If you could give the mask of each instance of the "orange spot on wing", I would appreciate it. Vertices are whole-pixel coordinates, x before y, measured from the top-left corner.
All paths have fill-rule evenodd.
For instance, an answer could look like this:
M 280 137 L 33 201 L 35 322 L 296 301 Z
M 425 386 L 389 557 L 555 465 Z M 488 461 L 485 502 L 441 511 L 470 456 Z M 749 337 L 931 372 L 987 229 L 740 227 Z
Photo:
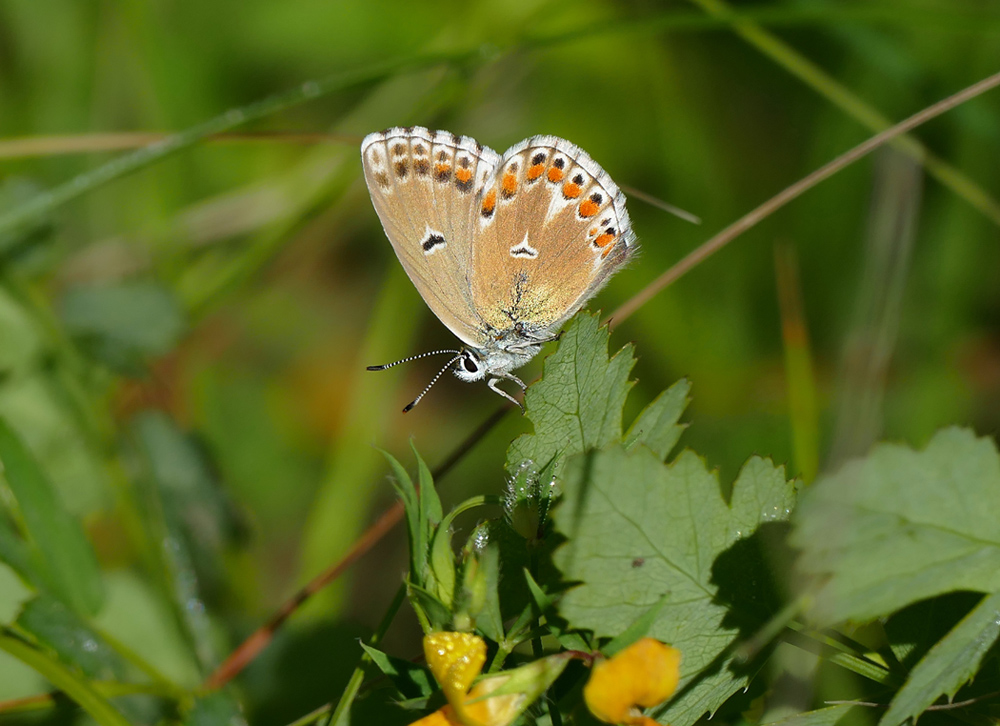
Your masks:
M 491 213 L 495 207 L 496 203 L 496 189 L 491 189 L 487 194 L 484 199 L 482 207 L 484 212 Z
M 549 169 L 547 177 L 550 182 L 557 182 L 561 181 L 564 175 L 563 171 L 557 167 L 554 166 Z
M 517 186 L 517 180 L 515 175 L 511 173 L 507 173 L 503 176 L 502 183 L 502 191 L 508 196 L 512 195 L 515 193 Z
M 455 177 L 456 177 L 458 181 L 464 183 L 469 181 L 472 177 L 472 171 L 467 168 L 458 168 L 455 173 Z
M 582 187 L 574 183 L 570 182 L 563 186 L 563 195 L 567 198 L 574 198 L 579 197 L 582 192 Z
M 446 163 L 437 163 L 435 166 L 435 170 L 436 174 L 440 175 L 447 174 L 450 169 L 450 164 Z
M 611 234 L 605 233 L 597 237 L 593 242 L 595 246 L 603 248 L 610 244 L 615 240 L 615 236 Z
M 579 212 L 582 217 L 590 217 L 596 215 L 599 210 L 599 205 L 587 198 L 579 207 Z
M 606 258 L 614 248 L 614 244 L 610 244 L 612 245 L 607 246 L 602 253 L 602 258 Z
M 528 181 L 534 181 L 540 177 L 544 172 L 544 164 L 535 164 L 528 169 L 527 176 Z

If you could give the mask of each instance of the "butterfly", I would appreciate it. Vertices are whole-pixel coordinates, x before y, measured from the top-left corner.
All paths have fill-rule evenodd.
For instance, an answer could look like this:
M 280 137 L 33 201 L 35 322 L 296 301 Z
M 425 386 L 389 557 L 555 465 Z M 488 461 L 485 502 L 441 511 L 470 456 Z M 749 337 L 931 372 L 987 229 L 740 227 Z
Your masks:
M 467 383 L 484 379 L 493 391 L 520 406 L 516 399 L 497 385 L 506 379 L 525 389 L 526 385 L 511 372 L 529 362 L 547 341 L 555 340 L 562 324 L 581 308 L 638 249 L 623 195 L 605 171 L 584 150 L 561 138 L 545 135 L 533 136 L 511 147 L 501 155 L 471 138 L 420 127 L 405 127 L 369 134 L 360 145 L 364 174 L 375 210 L 403 268 L 430 309 L 465 344 L 458 350 L 433 351 L 369 369 L 378 371 L 425 356 L 448 352 L 454 356 L 404 412 L 413 408 L 447 369 Z

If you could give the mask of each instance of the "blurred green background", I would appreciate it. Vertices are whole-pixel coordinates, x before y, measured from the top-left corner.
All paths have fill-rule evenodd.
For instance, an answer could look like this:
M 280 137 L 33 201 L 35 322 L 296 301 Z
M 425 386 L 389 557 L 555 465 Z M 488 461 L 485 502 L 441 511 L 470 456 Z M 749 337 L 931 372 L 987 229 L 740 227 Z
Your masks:
M 168 677 L 193 687 L 300 586 L 337 559 L 393 497 L 377 445 L 405 459 L 410 437 L 434 467 L 499 406 L 489 389 L 445 378 L 413 413 L 399 413 L 436 371 L 433 360 L 374 374 L 363 367 L 455 343 L 401 273 L 361 180 L 358 143 L 367 132 L 413 123 L 469 135 L 500 151 L 530 134 L 556 134 L 584 147 L 618 182 L 689 210 L 704 220 L 694 227 L 634 198 L 629 205 L 643 253 L 592 303 L 609 312 L 726 224 L 880 128 L 880 119 L 898 120 L 1000 69 L 1000 3 L 995 0 L 790 0 L 786 2 L 513 0 L 503 2 L 259 0 L 5 0 L 0 12 L 0 414 L 26 442 L 93 543 L 103 573 L 104 597 L 96 622 Z M 635 341 L 639 358 L 633 412 L 681 375 L 694 383 L 685 444 L 704 454 L 726 483 L 751 453 L 770 455 L 806 478 L 884 437 L 921 445 L 938 426 L 961 422 L 995 435 L 1000 415 L 1000 93 L 992 92 L 917 130 L 934 158 L 923 167 L 904 151 L 882 151 L 857 163 L 755 228 L 647 304 L 614 332 L 614 345 Z M 374 628 L 405 571 L 404 537 L 396 531 L 335 587 L 295 616 L 231 692 L 255 724 L 285 724 L 338 696 L 359 654 L 355 639 Z M 178 131 L 219 116 L 232 126 L 245 105 L 291 88 L 299 97 L 226 137 L 209 139 L 108 183 L 81 186 L 70 200 L 9 229 L 1 221 L 31 199 L 148 141 L 130 133 Z M 509 414 L 439 484 L 446 502 L 502 488 L 505 445 L 528 424 Z M 0 703 L 50 689 L 33 671 L 0 652 Z M 10 622 L 31 590 L 0 563 L 0 621 Z M 406 616 L 389 633 L 386 650 L 409 658 L 417 652 L 417 629 Z M 327 94 L 323 78 L 357 69 L 363 80 Z M 74 709 L 63 706 L 17 717 L 72 722 Z M 529 381 L 541 370 L 540 357 L 523 372 Z

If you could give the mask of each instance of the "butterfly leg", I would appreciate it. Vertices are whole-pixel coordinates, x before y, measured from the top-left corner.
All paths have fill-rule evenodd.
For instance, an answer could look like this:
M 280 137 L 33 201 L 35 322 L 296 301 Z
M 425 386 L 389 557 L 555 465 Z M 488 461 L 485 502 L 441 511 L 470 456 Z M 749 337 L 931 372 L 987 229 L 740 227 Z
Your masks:
M 524 406 L 516 399 L 505 391 L 499 388 L 497 384 L 501 378 L 497 377 L 491 377 L 488 381 L 489 388 L 499 395 L 512 402 L 518 406 L 523 414 L 525 413 Z M 517 379 L 509 374 L 503 377 L 512 378 L 524 387 L 524 385 Z
M 514 375 L 510 373 L 501 374 L 503 378 L 511 380 L 521 387 L 522 390 L 526 390 L 527 386 L 521 379 Z

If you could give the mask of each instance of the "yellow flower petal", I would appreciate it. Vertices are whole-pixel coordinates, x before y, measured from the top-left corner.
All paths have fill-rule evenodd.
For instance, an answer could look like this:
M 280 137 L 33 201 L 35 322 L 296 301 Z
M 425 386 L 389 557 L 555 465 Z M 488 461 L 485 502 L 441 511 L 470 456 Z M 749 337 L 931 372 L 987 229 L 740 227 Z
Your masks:
M 433 713 L 409 725 L 411 726 L 464 726 L 455 716 L 450 706 L 445 706 Z
M 519 714 L 525 697 L 523 693 L 514 693 L 485 698 L 490 693 L 499 688 L 510 679 L 506 676 L 498 676 L 481 681 L 475 685 L 461 705 L 453 704 L 456 712 L 465 726 L 506 726 L 515 720 Z
M 451 705 L 462 704 L 473 682 L 479 675 L 486 661 L 487 650 L 484 640 L 472 634 L 453 632 L 437 632 L 426 635 L 423 640 L 424 651 L 427 663 Z
M 640 714 L 639 708 L 652 707 L 666 700 L 676 689 L 679 678 L 680 652 L 652 638 L 643 638 L 609 659 L 596 663 L 584 691 L 584 697 L 588 707 L 597 718 L 607 723 L 639 726 L 656 723 Z

